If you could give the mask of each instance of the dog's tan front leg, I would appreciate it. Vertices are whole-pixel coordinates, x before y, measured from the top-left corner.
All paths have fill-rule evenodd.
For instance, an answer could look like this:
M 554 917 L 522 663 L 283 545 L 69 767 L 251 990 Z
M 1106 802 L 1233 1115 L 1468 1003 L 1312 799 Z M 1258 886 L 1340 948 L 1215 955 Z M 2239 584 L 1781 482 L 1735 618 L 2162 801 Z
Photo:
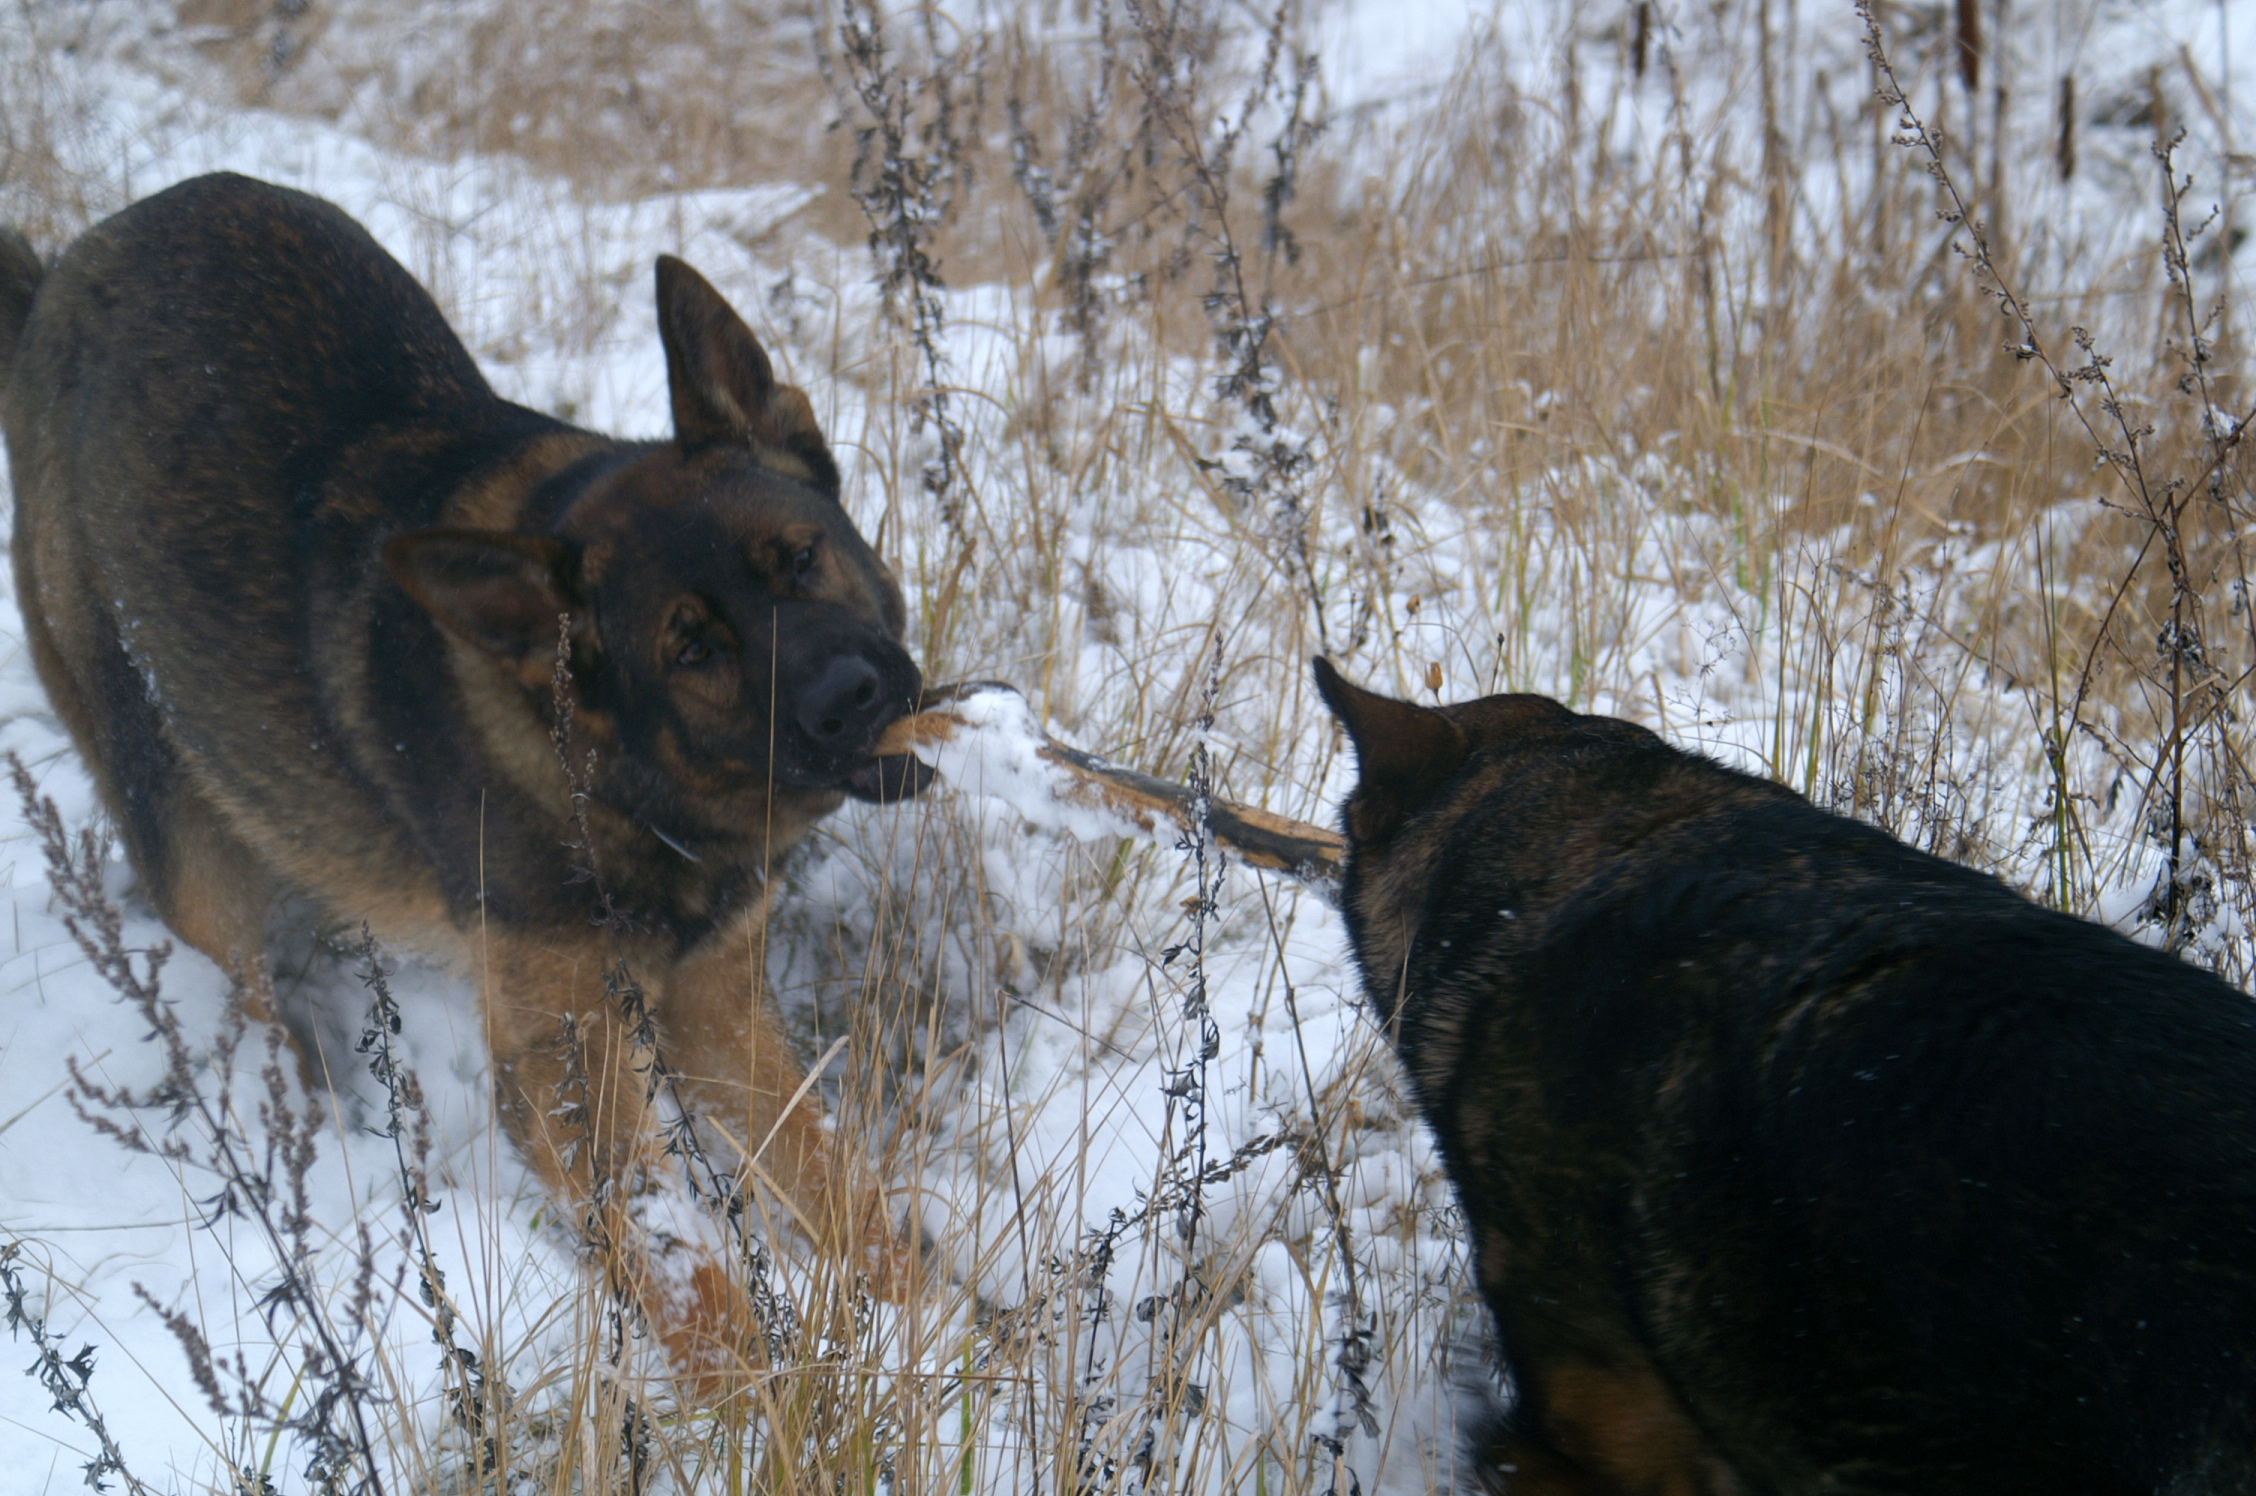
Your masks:
M 1502 1487 L 1509 1496 L 1740 1496 L 1745 1486 L 1715 1452 L 1651 1365 L 1632 1349 L 1599 1359 L 1560 1355 L 1524 1368 L 1527 1429 L 1518 1437 L 1507 1437 L 1489 1452 L 1497 1470 L 1511 1470 Z
M 738 1277 L 719 1227 L 689 1210 L 678 1163 L 663 1156 L 648 1093 L 650 1057 L 638 1051 L 634 1029 L 607 979 L 619 961 L 608 940 L 560 947 L 521 939 L 495 940 L 483 954 L 484 1008 L 501 1118 L 557 1206 L 567 1212 L 599 1260 L 611 1291 L 634 1302 L 666 1345 L 673 1367 L 704 1396 L 730 1391 L 757 1326 L 730 1287 Z
M 501 1119 L 553 1197 L 583 1212 L 642 1188 L 651 1156 L 649 1120 L 643 1085 L 633 1068 L 631 1039 L 612 1010 L 604 979 L 611 962 L 602 944 L 556 945 L 496 937 L 483 954 L 483 1005 Z
M 868 1158 L 824 1129 L 819 1094 L 810 1084 L 768 991 L 764 967 L 765 910 L 756 909 L 683 959 L 667 977 L 659 1018 L 672 1039 L 669 1060 L 680 1073 L 683 1098 L 707 1125 L 725 1135 L 714 1163 L 730 1169 L 750 1164 L 752 1173 L 779 1194 L 802 1231 L 870 1276 L 879 1293 L 898 1299 L 905 1291 L 914 1253 L 902 1240 Z

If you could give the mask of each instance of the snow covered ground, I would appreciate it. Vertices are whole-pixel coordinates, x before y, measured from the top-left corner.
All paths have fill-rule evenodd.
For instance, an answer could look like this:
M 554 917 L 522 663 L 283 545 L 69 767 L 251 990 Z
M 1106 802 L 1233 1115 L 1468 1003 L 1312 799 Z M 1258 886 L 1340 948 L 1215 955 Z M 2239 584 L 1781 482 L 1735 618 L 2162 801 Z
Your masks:
M 1028 1399 L 966 1395 L 953 1433 L 968 1483 L 1021 1490 L 1057 1478 L 1042 1455 L 1084 1438 L 1122 1469 L 1144 1456 L 1186 1489 L 1249 1489 L 1302 1468 L 1311 1435 L 1333 1438 L 1362 1490 L 1428 1490 L 1453 1438 L 1455 1349 L 1471 1327 L 1447 1189 L 1356 1000 L 1337 916 L 1308 891 L 1233 867 L 1206 879 L 1185 851 L 1097 836 L 964 767 L 944 794 L 902 809 L 851 808 L 825 825 L 792 867 L 769 974 L 818 1053 L 869 987 L 914 995 L 928 1035 L 894 1066 L 886 1116 L 941 1258 L 968 1292 L 896 1371 L 944 1375 L 978 1338 L 977 1311 L 1039 1302 L 1072 1332 L 1029 1360 L 1081 1422 L 1061 1434 Z M 818 188 L 774 185 L 603 201 L 506 158 L 427 160 L 384 151 L 343 126 L 214 101 L 112 44 L 46 62 L 99 106 L 101 126 L 76 143 L 88 180 L 133 197 L 203 170 L 236 169 L 336 200 L 433 289 L 502 394 L 622 436 L 665 430 L 664 369 L 646 292 L 652 256 L 683 254 L 749 315 L 841 446 L 850 510 L 903 566 L 922 622 L 948 578 L 915 477 L 931 443 L 908 428 L 879 369 L 893 356 L 862 246 L 822 241 L 798 221 Z M 981 504 L 1034 506 L 1056 521 L 1047 556 L 992 561 L 936 673 L 1020 684 L 1058 735 L 1133 765 L 1209 753 L 1223 794 L 1325 821 L 1351 773 L 1308 684 L 1298 596 L 1231 512 L 1176 469 L 1109 460 L 1068 476 L 1047 472 L 1017 413 L 1061 384 L 1077 344 L 1048 324 L 1030 287 L 952 286 L 945 343 Z M 1562 476 L 1620 501 L 1595 519 L 1520 494 L 1445 495 L 1387 476 L 1388 640 L 1353 663 L 1382 689 L 1542 689 L 1821 791 L 1816 724 L 1847 720 L 1785 599 L 1870 616 L 1846 538 L 1808 537 L 1751 571 L 1744 534 L 1676 499 L 1696 480 L 1666 452 Z M 206 1229 L 212 1179 L 101 1137 L 72 1107 L 69 1062 L 106 1085 L 147 1085 L 160 1057 L 62 928 L 40 853 L 15 806 L 0 805 L 11 940 L 0 951 L 0 1233 L 65 1354 L 95 1345 L 93 1394 L 133 1473 L 160 1489 L 220 1485 L 239 1466 L 301 1489 L 303 1460 L 284 1440 L 213 1417 L 161 1310 L 187 1314 L 221 1358 L 274 1356 L 257 1300 L 274 1262 L 237 1220 Z M 578 1265 L 488 1117 L 472 994 L 457 976 L 410 965 L 395 973 L 405 1050 L 434 1106 L 439 1258 L 523 1380 L 572 1355 Z M 1576 6 L 1527 3 L 1466 19 L 1446 6 L 1335 5 L 1314 20 L 1345 151 L 1448 77 L 1471 27 L 1503 35 L 1517 86 L 1540 98 Z M 1929 759 L 1946 771 L 1899 823 L 2042 888 L 2044 781 L 2020 688 L 1967 679 Z M 2123 90 L 2158 66 L 2213 80 L 2198 161 L 2241 190 L 2256 20 L 2244 7 L 2093 4 L 2024 50 L 2069 46 Z M 357 1223 L 374 1230 L 380 1282 L 402 1266 L 393 1144 L 369 1131 L 382 1103 L 352 1050 L 365 997 L 349 968 L 316 959 L 304 979 L 330 1016 L 318 1029 L 338 1095 L 308 1189 L 335 1294 L 349 1295 Z M 1917 668 L 1948 645 L 1951 611 L 2026 556 L 1969 535 L 1913 556 L 1882 710 L 1912 715 Z M 98 820 L 88 778 L 45 705 L 0 577 L 0 747 L 21 757 L 73 827 Z M 91 1435 L 0 1364 L 0 1494 L 78 1489 Z M 442 1421 L 429 1324 L 403 1292 L 376 1357 L 405 1430 Z M 1315 579 L 1343 598 L 1380 564 L 1361 498 L 1319 494 Z M 2159 865 L 2129 798 L 2092 822 L 2115 871 L 2096 912 L 2134 923 Z M 1149 353 L 1155 404 L 1228 466 L 1209 360 Z M 2101 160 L 2056 201 L 2087 243 L 2110 233 L 2145 188 Z M 184 949 L 163 969 L 164 990 L 190 1036 L 220 1031 L 225 981 Z M 1852 17 L 1793 7 L 1814 53 L 1858 56 Z M 1102 1316 L 1073 1254 L 1100 1238 L 1113 1250 Z M 133 946 L 166 938 L 113 863 Z M 1339 1173 L 1339 1221 L 1307 1166 L 1314 1137 Z M 1704 108 L 1728 117 L 1740 79 L 1706 75 Z M 245 1373 L 283 1401 L 291 1367 L 252 1360 Z M 1318 404 L 1286 400 L 1286 422 L 1322 442 Z M 2202 940 L 2245 947 L 2248 933 L 2220 909 Z M 1101 422 L 1098 400 L 1058 400 L 1066 421 Z M 1673 36 L 1695 78 L 1701 42 L 1690 20 Z M 1666 108 L 1609 127 L 1659 136 Z M 1170 1439 L 1205 1461 L 1169 1466 Z

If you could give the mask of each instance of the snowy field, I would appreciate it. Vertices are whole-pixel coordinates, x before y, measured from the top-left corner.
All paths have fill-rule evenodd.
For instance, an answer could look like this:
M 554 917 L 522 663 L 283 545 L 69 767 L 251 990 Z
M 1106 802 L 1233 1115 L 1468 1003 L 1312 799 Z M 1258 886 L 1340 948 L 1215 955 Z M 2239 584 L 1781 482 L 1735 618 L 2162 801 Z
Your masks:
M 1286 815 L 1327 823 L 1353 776 L 1305 670 L 1320 648 L 1371 685 L 1429 699 L 1533 689 L 1634 720 L 2248 979 L 2243 805 L 2230 778 L 2204 782 L 2170 899 L 2151 681 L 2125 667 L 2088 692 L 2063 688 L 2044 622 L 2106 616 L 2117 578 L 2150 563 L 2088 446 L 1981 509 L 1970 484 L 2010 465 L 1981 445 L 1909 462 L 1813 407 L 1770 419 L 1778 448 L 1727 495 L 1693 428 L 1636 414 L 1667 399 L 1629 378 L 1612 413 L 1639 436 L 1540 447 L 1552 419 L 1606 421 L 1566 380 L 1493 381 L 1493 429 L 1441 428 L 1448 347 L 1421 386 L 1384 311 L 1330 334 L 1323 377 L 1272 351 L 1250 402 L 1211 335 L 1141 309 L 1133 273 L 1104 270 L 1095 332 L 1073 328 L 1044 276 L 948 274 L 931 340 L 945 380 L 889 307 L 835 180 L 616 192 L 510 152 L 418 154 L 397 120 L 417 70 L 443 72 L 446 28 L 339 14 L 306 56 L 382 57 L 334 108 L 247 101 L 187 32 L 117 6 L 65 18 L 38 4 L 0 19 L 0 55 L 71 185 L 0 176 L 0 210 L 61 229 L 192 174 L 226 168 L 297 186 L 340 203 L 431 288 L 504 396 L 620 436 L 666 430 L 665 372 L 648 296 L 652 257 L 682 254 L 732 299 L 810 396 L 845 465 L 848 510 L 903 574 L 927 678 L 1009 680 L 1062 740 Z M 836 1452 L 865 1436 L 864 1488 L 1424 1491 L 1445 1477 L 1467 1388 L 1483 1379 L 1451 1198 L 1356 994 L 1338 918 L 1316 894 L 1209 855 L 1078 825 L 965 761 L 940 793 L 904 808 L 848 807 L 791 864 L 769 972 L 850 1133 L 886 1156 L 950 1279 L 927 1303 L 808 1320 L 806 1396 L 835 1403 L 791 1436 L 706 1426 L 653 1386 L 658 1487 L 744 1486 L 729 1447 Z M 0 807 L 11 938 L 0 950 L 0 1244 L 62 1354 L 94 1346 L 91 1393 L 127 1473 L 150 1490 L 317 1489 L 289 1423 L 311 1396 L 298 1328 L 260 1307 L 277 1270 L 271 1242 L 212 1204 L 220 1183 L 194 1163 L 126 1151 L 81 1115 L 69 1066 L 104 1087 L 150 1085 L 162 1056 L 63 927 L 40 846 L 13 803 Z M 1776 82 L 1729 33 L 1673 7 L 1526 4 L 1467 17 L 1443 6 L 1334 5 L 1294 23 L 1317 56 L 1327 211 L 1373 211 L 1440 117 L 1568 138 L 1588 212 L 1608 212 L 1606 157 L 1761 160 L 1764 92 L 1790 95 L 1790 118 L 1873 111 L 1859 23 L 1845 8 L 1782 4 Z M 2136 100 L 2175 101 L 2196 220 L 2248 189 L 2256 124 L 2256 14 L 2224 4 L 2078 4 L 1988 43 L 2019 80 L 1992 120 L 2035 293 L 2132 286 L 2092 323 L 2156 365 L 2153 186 Z M 572 1247 L 491 1122 L 472 991 L 457 975 L 394 959 L 403 1051 L 432 1107 L 433 1249 L 487 1374 L 511 1389 L 501 1489 L 601 1484 L 593 1383 L 644 1385 L 660 1368 L 633 1343 L 611 1362 Z M 401 1172 L 359 1041 L 368 997 L 349 960 L 296 949 L 286 973 L 333 1087 L 305 1185 L 322 1293 L 357 1341 L 388 1490 L 479 1490 L 402 1241 Z M 40 1384 L 22 1326 L 0 1374 L 0 1494 L 79 1490 L 97 1438 Z M 87 775 L 43 700 L 0 578 L 0 737 L 74 829 L 100 823 Z M 1846 163 L 1808 137 L 1786 142 L 1787 238 L 1806 262 L 1840 251 L 1850 199 L 1892 151 L 1865 119 Z M 211 1089 L 228 984 L 200 955 L 176 950 L 161 983 Z M 2221 572 L 2210 646 L 2216 723 L 2243 722 L 2253 648 Z M 1728 267 L 1761 261 L 1762 192 L 1749 189 L 1700 221 Z M 2092 119 L 2072 175 L 2050 157 L 2058 79 L 2074 76 Z M 961 472 L 934 498 L 935 426 L 914 416 L 937 382 L 961 438 Z M 222 1367 L 219 1415 L 167 1319 L 195 1325 Z M 129 947 L 166 939 L 113 857 Z M 1819 506 L 1807 463 L 1820 450 L 1867 474 Z M 1949 6 L 1885 10 L 1925 58 Z M 1276 92 L 1246 116 L 1242 165 L 1282 129 Z M 2235 242 L 2198 269 L 2204 302 L 2235 292 Z M 1919 220 L 1910 254 L 1955 275 L 1942 224 Z M 1331 311 L 1310 291 L 1275 303 L 1287 327 Z M 1415 282 L 1419 254 L 1489 254 L 1432 240 L 1391 254 Z M 1085 19 L 1028 6 L 1025 22 L 1076 36 Z M 1211 66 L 1251 68 L 1252 22 Z M 1724 289 L 1725 321 L 1782 303 Z M 246 1098 L 264 1057 L 254 1037 L 235 1063 Z M 2225 724 L 2203 741 L 2229 762 L 2246 734 Z M 1961 96 L 1929 77 L 1913 102 Z M 1002 24 L 965 4 L 951 25 Z M 275 1415 L 240 1416 L 245 1386 Z

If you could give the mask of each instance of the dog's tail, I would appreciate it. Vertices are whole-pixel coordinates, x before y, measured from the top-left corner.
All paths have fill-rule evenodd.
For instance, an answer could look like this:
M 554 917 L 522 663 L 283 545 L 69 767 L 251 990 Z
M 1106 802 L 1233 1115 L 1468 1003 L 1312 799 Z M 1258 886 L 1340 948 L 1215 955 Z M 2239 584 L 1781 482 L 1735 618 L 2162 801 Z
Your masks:
M 45 271 L 40 260 L 28 241 L 16 230 L 0 227 L 0 377 L 4 377 L 13 362 L 17 346 L 29 317 L 33 297 Z

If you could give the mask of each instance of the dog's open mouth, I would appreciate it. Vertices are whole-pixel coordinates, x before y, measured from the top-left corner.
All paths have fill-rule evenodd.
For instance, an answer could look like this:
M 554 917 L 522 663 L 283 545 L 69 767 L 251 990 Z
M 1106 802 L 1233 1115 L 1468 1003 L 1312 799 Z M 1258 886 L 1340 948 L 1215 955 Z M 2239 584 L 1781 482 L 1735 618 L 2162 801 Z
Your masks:
M 931 730 L 932 719 L 922 715 L 966 695 L 989 689 L 1012 690 L 999 682 L 973 681 L 923 689 L 913 710 L 889 721 L 871 746 L 872 761 L 848 776 L 845 789 L 855 798 L 876 803 L 892 803 L 919 795 L 939 779 L 938 772 L 916 756 L 914 750 Z
M 891 803 L 911 798 L 921 793 L 938 779 L 937 773 L 910 753 L 897 753 L 878 757 L 848 776 L 844 787 L 853 798 L 873 803 Z

